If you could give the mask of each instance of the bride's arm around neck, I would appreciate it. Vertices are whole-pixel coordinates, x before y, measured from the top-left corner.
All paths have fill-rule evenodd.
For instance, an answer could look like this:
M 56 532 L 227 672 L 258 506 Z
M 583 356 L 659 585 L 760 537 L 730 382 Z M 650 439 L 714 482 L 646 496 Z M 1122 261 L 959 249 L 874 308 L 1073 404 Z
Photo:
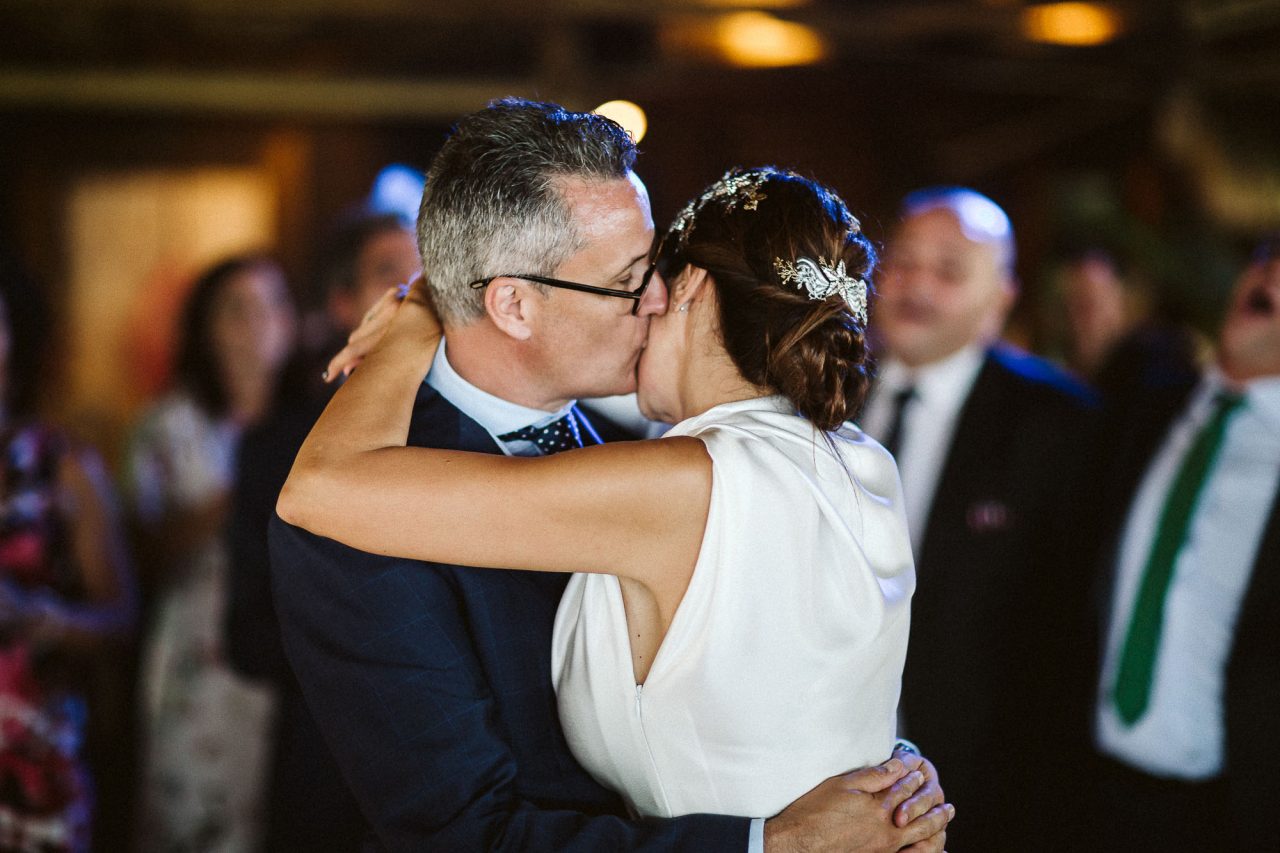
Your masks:
M 650 588 L 658 598 L 679 601 L 696 561 L 710 501 L 711 461 L 702 442 L 689 437 L 598 446 L 547 457 L 525 458 L 405 446 L 416 395 L 438 347 L 442 331 L 432 311 L 415 289 L 396 313 L 386 333 L 334 397 L 301 448 L 278 501 L 277 512 L 287 522 L 367 552 L 459 565 L 544 571 L 609 573 L 631 578 Z

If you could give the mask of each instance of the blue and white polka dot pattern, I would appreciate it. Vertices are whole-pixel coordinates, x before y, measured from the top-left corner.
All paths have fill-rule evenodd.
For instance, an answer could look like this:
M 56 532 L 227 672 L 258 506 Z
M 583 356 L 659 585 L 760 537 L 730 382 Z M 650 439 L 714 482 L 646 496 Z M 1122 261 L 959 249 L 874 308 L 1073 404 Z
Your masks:
M 583 447 L 580 429 L 572 410 L 561 418 L 539 427 L 530 426 L 497 436 L 502 442 L 525 441 L 532 442 L 542 455 L 548 455 L 571 449 Z

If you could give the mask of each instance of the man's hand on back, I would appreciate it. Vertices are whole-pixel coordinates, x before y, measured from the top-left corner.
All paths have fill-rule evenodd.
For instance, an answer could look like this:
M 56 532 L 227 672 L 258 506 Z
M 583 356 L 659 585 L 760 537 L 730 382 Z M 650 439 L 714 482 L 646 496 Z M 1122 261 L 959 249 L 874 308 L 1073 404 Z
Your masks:
M 856 853 L 894 853 L 905 848 L 914 853 L 940 853 L 944 850 L 946 825 L 955 814 L 954 806 L 942 802 L 942 793 L 933 766 L 918 755 L 902 752 L 883 764 L 826 780 L 765 823 L 765 853 L 822 853 L 826 851 L 852 851 Z

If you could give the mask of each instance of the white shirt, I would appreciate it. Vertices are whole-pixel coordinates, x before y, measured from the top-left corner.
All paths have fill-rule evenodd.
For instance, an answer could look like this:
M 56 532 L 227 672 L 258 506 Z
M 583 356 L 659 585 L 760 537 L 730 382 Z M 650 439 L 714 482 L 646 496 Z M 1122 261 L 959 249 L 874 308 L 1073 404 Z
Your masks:
M 951 447 L 957 420 L 984 362 L 985 350 L 981 345 L 972 344 L 941 360 L 914 370 L 892 357 L 882 367 L 862 420 L 862 425 L 868 434 L 883 441 L 891 427 L 896 393 L 913 386 L 916 395 L 905 405 L 898 449 L 898 466 L 902 482 L 907 517 L 913 549 L 919 553 L 937 485 Z
M 1152 775 L 1190 781 L 1211 779 L 1223 772 L 1225 733 L 1223 699 L 1225 672 L 1240 606 L 1248 585 L 1280 476 L 1280 376 L 1252 382 L 1246 388 L 1246 403 L 1230 419 L 1218 457 L 1210 471 L 1192 517 L 1185 546 L 1178 554 L 1167 595 L 1149 708 L 1132 727 L 1121 722 L 1111 698 L 1115 675 L 1139 586 L 1165 500 L 1186 454 L 1214 410 L 1214 398 L 1225 384 L 1215 370 L 1206 375 L 1149 466 L 1132 505 L 1120 545 L 1106 650 L 1098 691 L 1094 730 L 1101 751 Z
M 901 674 L 906 652 L 915 576 L 896 469 L 885 449 L 853 427 L 832 434 L 830 444 L 780 396 L 721 404 L 676 426 L 668 435 L 699 437 L 712 459 L 712 491 L 704 535 L 692 577 L 642 687 L 635 684 L 626 616 L 617 577 L 575 574 L 562 598 L 553 638 L 552 671 L 566 737 L 577 759 L 602 783 L 621 792 L 635 813 L 664 817 L 694 813 L 775 814 L 829 776 L 888 760 L 894 746 Z
M 449 363 L 446 352 L 446 341 L 442 339 L 430 370 L 424 381 L 462 412 L 486 430 L 506 455 L 525 456 L 542 455 L 532 441 L 503 442 L 497 437 L 529 426 L 539 427 L 554 422 L 569 412 L 574 406 L 573 400 L 553 412 L 528 407 L 505 400 L 480 389 L 461 377 Z

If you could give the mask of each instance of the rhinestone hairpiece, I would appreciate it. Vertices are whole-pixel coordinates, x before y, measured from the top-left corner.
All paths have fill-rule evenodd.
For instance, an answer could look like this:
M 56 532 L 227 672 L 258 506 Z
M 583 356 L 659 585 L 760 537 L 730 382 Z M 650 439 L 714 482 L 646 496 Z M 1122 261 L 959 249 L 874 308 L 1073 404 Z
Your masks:
M 775 270 L 784 284 L 793 284 L 799 289 L 806 290 L 811 300 L 822 300 L 839 293 L 855 316 L 864 326 L 867 322 L 867 284 L 865 280 L 852 278 L 846 272 L 845 262 L 841 260 L 834 268 L 826 259 L 820 257 L 816 263 L 808 258 L 802 257 L 792 263 L 777 257 L 774 262 Z
M 774 173 L 766 170 L 741 171 L 732 170 L 710 186 L 699 196 L 691 201 L 677 214 L 668 232 L 668 237 L 673 237 L 681 244 L 685 243 L 692 232 L 694 218 L 706 205 L 714 201 L 723 203 L 726 212 L 734 210 L 740 202 L 744 211 L 755 211 L 760 201 L 768 197 L 759 189 Z

